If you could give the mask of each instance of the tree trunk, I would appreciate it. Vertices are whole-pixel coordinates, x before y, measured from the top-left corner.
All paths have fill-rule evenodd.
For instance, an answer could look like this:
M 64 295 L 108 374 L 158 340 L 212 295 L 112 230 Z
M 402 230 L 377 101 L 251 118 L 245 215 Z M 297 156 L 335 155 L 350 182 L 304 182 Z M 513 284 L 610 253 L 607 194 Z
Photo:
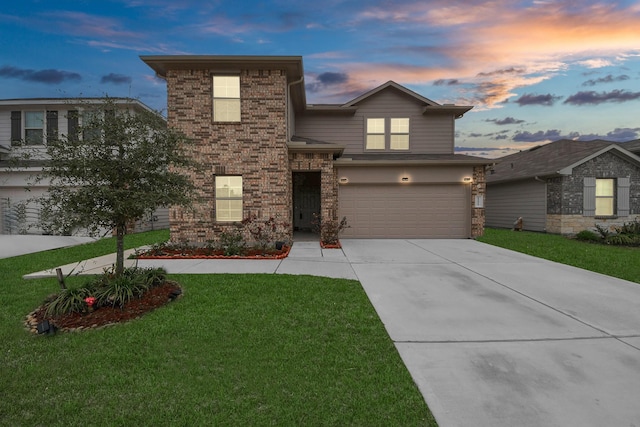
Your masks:
M 118 224 L 116 228 L 116 240 L 117 244 L 116 251 L 116 261 L 115 274 L 117 278 L 123 273 L 124 267 L 124 237 L 126 229 L 126 224 Z

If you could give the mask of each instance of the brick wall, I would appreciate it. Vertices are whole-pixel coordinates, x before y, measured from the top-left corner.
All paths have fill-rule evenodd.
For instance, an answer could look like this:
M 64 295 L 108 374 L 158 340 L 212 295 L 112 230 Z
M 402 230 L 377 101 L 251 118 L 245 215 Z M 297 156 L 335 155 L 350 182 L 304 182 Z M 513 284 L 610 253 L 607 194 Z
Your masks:
M 169 70 L 167 74 L 168 98 L 168 123 L 195 141 L 194 157 L 204 166 L 198 171 L 187 171 L 199 189 L 199 197 L 192 210 L 172 206 L 170 213 L 171 240 L 198 243 L 216 240 L 220 232 L 236 228 L 236 224 L 215 221 L 215 175 L 243 175 L 243 217 L 256 216 L 260 221 L 273 217 L 284 222 L 291 223 L 292 188 L 286 139 L 286 76 L 284 70 L 245 70 L 240 73 L 241 123 L 214 123 L 212 117 L 212 72 L 208 70 Z
M 290 169 L 294 172 L 315 171 L 321 171 L 321 195 L 320 197 L 321 209 L 320 216 L 324 219 L 336 220 L 338 208 L 337 183 L 337 171 L 333 165 L 333 157 L 331 153 L 293 152 L 289 154 Z
M 473 179 L 471 187 L 471 204 L 472 208 L 471 229 L 471 237 L 478 237 L 484 235 L 485 217 L 485 207 L 475 207 L 475 200 L 476 196 L 482 196 L 486 203 L 486 175 L 484 166 L 474 166 Z

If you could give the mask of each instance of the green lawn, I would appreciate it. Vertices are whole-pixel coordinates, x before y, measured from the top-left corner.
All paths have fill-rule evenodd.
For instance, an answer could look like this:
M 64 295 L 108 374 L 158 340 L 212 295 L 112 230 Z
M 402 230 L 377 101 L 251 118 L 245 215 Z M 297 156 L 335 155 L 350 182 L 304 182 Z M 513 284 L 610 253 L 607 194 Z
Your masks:
M 116 244 L 110 239 L 87 245 L 0 260 L 0 268 L 3 278 L 0 290 L 0 341 L 2 345 L 0 368 L 0 425 L 155 425 L 301 425 L 416 426 L 437 425 L 358 282 L 306 276 L 267 275 L 172 275 L 184 288 L 184 297 L 135 321 L 98 330 L 42 336 L 29 335 L 23 327 L 24 316 L 59 287 L 54 279 L 23 281 L 21 275 L 111 252 Z M 166 231 L 127 236 L 126 247 L 134 247 L 167 239 Z M 68 279 L 70 286 L 81 284 L 80 278 Z
M 635 282 L 640 283 L 640 248 L 634 247 L 622 247 L 584 242 L 558 235 L 532 232 L 516 232 L 504 229 L 493 229 L 487 228 L 484 236 L 477 239 L 479 241 L 539 257 Z

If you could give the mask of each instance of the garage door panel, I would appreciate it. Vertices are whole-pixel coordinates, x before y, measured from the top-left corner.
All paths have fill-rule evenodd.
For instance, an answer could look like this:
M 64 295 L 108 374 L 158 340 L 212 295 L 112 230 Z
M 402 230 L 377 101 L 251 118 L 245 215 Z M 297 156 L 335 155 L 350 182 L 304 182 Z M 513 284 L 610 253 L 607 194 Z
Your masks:
M 412 237 L 423 238 L 468 238 L 470 204 L 466 186 L 457 184 L 447 185 L 414 185 L 410 186 L 384 185 L 356 185 L 341 186 L 339 191 L 340 217 L 346 216 L 350 227 L 344 233 L 344 237 L 382 238 L 387 237 L 408 238 Z

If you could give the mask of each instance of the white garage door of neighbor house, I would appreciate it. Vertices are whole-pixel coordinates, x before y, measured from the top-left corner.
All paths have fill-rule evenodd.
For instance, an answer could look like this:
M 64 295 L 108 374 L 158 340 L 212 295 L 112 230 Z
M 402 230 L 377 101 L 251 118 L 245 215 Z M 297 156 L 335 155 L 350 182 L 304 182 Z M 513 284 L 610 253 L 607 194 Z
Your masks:
M 346 217 L 350 227 L 343 232 L 342 237 L 377 238 L 465 238 L 469 237 L 470 219 L 470 203 L 467 194 L 467 186 L 459 184 L 443 185 L 361 185 L 356 184 L 339 186 L 339 217 Z

